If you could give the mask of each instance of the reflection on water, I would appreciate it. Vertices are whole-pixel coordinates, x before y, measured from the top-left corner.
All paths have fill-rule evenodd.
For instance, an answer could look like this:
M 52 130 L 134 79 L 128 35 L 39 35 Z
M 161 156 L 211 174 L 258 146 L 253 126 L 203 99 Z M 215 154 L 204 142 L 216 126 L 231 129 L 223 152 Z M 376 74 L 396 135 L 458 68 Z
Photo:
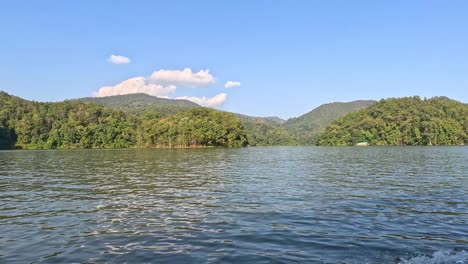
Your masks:
M 51 262 L 156 262 L 185 263 L 226 262 L 267 263 L 276 262 L 357 263 L 422 263 L 446 255 L 443 263 L 468 263 L 468 147 L 403 147 L 373 148 L 271 147 L 266 148 L 166 150 L 87 150 L 53 151 L 0 151 L 0 262 L 10 263 Z

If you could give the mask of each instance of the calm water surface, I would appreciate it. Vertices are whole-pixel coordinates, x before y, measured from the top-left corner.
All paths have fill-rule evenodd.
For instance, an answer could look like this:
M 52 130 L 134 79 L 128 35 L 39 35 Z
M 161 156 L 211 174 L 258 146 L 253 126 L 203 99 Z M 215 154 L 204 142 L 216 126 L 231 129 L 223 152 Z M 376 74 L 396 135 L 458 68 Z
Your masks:
M 165 150 L 0 151 L 0 263 L 123 263 L 165 262 L 170 263 L 456 263 L 468 263 L 468 147 L 330 147 L 270 147 L 266 148 Z

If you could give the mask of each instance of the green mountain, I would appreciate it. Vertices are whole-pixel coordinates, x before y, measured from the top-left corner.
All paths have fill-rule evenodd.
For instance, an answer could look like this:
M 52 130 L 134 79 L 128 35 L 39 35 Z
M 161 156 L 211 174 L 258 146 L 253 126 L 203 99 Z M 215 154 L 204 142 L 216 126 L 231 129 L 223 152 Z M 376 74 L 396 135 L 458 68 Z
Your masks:
M 247 119 L 256 121 L 265 122 L 273 124 L 281 124 L 285 122 L 285 120 L 275 116 L 273 117 L 260 117 L 250 116 L 236 113 L 232 113 L 234 114 L 240 118 L 243 119 Z
M 130 113 L 139 115 L 144 114 L 149 112 L 153 114 L 157 113 L 161 118 L 188 111 L 193 108 L 202 106 L 188 100 L 160 98 L 143 93 L 137 93 L 135 94 L 118 95 L 105 97 L 88 97 L 76 99 L 78 101 L 85 103 L 92 103 L 118 109 Z M 279 124 L 286 121 L 278 117 L 255 117 L 234 113 L 232 113 L 242 119 L 246 118 L 261 121 L 272 122 L 270 123 Z
M 88 97 L 77 99 L 78 100 L 85 103 L 90 103 L 90 102 L 124 110 L 139 108 L 144 108 L 155 105 L 172 105 L 184 107 L 200 107 L 199 105 L 188 100 L 160 98 L 143 93 L 137 93 L 133 94 L 118 95 L 103 97 Z
M 276 124 L 282 124 L 287 121 L 283 119 L 275 116 L 272 116 L 268 117 L 254 117 L 254 119 L 261 120 L 266 120 L 264 121 L 270 122 Z
M 145 118 L 164 118 L 191 111 L 194 108 L 200 108 L 199 105 L 187 100 L 177 100 L 160 98 L 141 93 L 137 94 L 133 94 L 104 97 L 95 97 L 81 98 L 76 100 L 85 103 L 92 103 L 116 109 Z M 241 124 L 247 128 L 247 136 L 249 145 L 254 146 L 285 145 L 298 144 L 293 138 L 294 136 L 284 128 L 278 125 L 286 121 L 278 117 L 255 117 L 234 113 L 228 113 L 236 115 L 241 120 Z
M 121 110 L 130 113 L 140 115 L 148 112 L 157 113 L 158 116 L 165 117 L 188 111 L 192 108 L 201 107 L 201 106 L 188 100 L 161 98 L 142 93 L 138 93 L 134 94 L 119 95 L 104 97 L 89 97 L 77 99 L 75 100 L 85 103 L 93 103 Z
M 166 117 L 162 117 L 157 113 L 146 112 L 142 115 L 136 115 L 113 108 L 93 103 L 84 103 L 78 100 L 69 100 L 55 103 L 31 102 L 0 91 L 0 149 L 10 149 L 14 148 L 27 149 L 83 148 L 118 148 L 141 147 L 149 148 L 200 147 L 239 147 L 248 145 L 246 131 L 239 118 L 232 114 L 201 107 L 185 107 L 189 110 Z
M 468 144 L 468 105 L 443 97 L 422 100 L 418 97 L 390 99 L 385 99 L 378 102 L 370 101 L 356 101 L 348 103 L 333 103 L 323 105 L 304 115 L 285 121 L 275 117 L 253 117 L 205 108 L 188 101 L 164 99 L 142 94 L 137 94 L 99 98 L 85 98 L 54 103 L 28 101 L 0 91 L 0 149 L 22 148 L 27 149 L 71 148 L 184 147 L 201 147 L 212 146 L 235 147 L 242 146 L 309 145 L 313 143 L 321 145 L 354 145 L 360 142 L 367 142 L 371 145 L 455 145 Z
M 281 125 L 293 134 L 294 134 L 300 143 L 308 145 L 316 143 L 316 137 L 320 130 L 331 124 L 334 120 L 351 112 L 356 111 L 370 106 L 376 101 L 368 100 L 357 100 L 359 101 L 345 102 L 347 103 L 339 102 L 324 104 L 299 117 L 289 119 Z
M 294 145 L 298 145 L 298 142 L 293 134 L 285 128 L 281 126 L 282 125 L 276 122 L 278 121 L 265 118 L 241 117 L 242 124 L 246 128 L 247 138 L 250 146 L 279 146 Z
M 468 145 L 468 105 L 445 97 L 436 97 L 429 99 L 422 99 L 416 96 L 414 97 L 384 99 L 367 108 L 349 114 L 335 121 L 318 136 L 318 145 L 355 145 L 360 142 L 366 142 L 371 145 Z
M 356 101 L 348 103 L 332 103 L 323 105 L 297 118 L 293 118 L 286 121 L 278 117 L 256 117 L 232 113 L 241 119 L 242 123 L 247 129 L 247 134 L 250 145 L 255 146 L 282 145 L 295 145 L 299 144 L 310 145 L 315 143 L 317 133 L 337 118 L 342 116 L 348 113 L 370 105 L 375 101 Z M 189 111 L 193 108 L 201 106 L 187 100 L 177 100 L 160 98 L 141 93 L 137 94 L 133 94 L 104 97 L 92 97 L 77 99 L 82 102 L 102 105 L 140 116 L 147 116 L 160 118 L 167 117 Z

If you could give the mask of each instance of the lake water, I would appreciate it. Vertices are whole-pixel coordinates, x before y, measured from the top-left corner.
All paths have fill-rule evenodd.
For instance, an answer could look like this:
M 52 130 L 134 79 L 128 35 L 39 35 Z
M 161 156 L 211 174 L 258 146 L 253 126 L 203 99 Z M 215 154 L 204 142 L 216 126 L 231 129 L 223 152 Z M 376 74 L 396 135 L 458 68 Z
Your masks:
M 236 149 L 120 150 L 0 151 L 0 263 L 91 263 L 95 262 L 128 263 L 397 263 L 468 263 L 468 147 L 261 147 Z

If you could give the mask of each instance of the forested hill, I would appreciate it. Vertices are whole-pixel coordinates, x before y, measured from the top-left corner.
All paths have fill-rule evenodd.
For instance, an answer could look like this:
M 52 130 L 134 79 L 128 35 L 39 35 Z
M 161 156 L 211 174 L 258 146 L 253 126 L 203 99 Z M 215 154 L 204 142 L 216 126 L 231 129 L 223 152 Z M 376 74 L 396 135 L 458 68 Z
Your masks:
M 142 93 L 119 95 L 104 97 L 88 97 L 76 99 L 78 101 L 85 103 L 93 103 L 124 111 L 130 113 L 140 115 L 148 111 L 157 112 L 159 116 L 165 117 L 190 110 L 191 108 L 200 107 L 202 106 L 188 100 L 176 99 L 171 99 L 161 98 Z
M 201 107 L 195 103 L 188 100 L 176 99 L 171 99 L 161 98 L 153 96 L 143 93 L 137 93 L 133 94 L 118 95 L 103 97 L 88 97 L 77 99 L 78 100 L 85 103 L 89 103 L 90 102 L 107 106 L 115 108 L 127 109 L 138 108 L 143 108 L 148 107 L 154 105 L 172 105 L 184 107 Z
M 347 103 L 339 102 L 324 104 L 301 116 L 300 117 L 288 119 L 283 125 L 287 130 L 291 131 L 302 144 L 314 144 L 316 140 L 316 137 L 320 130 L 331 124 L 334 120 L 351 112 L 368 107 L 377 101 L 371 100 L 357 100 L 359 101 L 345 102 Z
M 86 104 L 75 100 L 56 103 L 44 103 L 27 101 L 0 91 L 0 149 L 20 148 L 25 149 L 85 148 L 116 148 L 139 147 L 203 147 L 207 146 L 232 147 L 246 146 L 248 143 L 245 129 L 240 120 L 235 115 L 201 107 L 191 108 L 187 111 L 166 117 L 162 117 L 156 113 L 148 112 L 140 116 L 135 115 L 93 103 Z
M 468 145 L 468 105 L 445 97 L 436 97 L 429 99 L 423 99 L 415 97 L 384 99 L 369 107 L 347 115 L 335 121 L 319 135 L 317 145 L 354 145 L 360 142 L 366 142 L 371 145 Z
M 269 117 L 260 117 L 250 116 L 236 113 L 232 113 L 234 114 L 240 118 L 243 119 L 247 119 L 259 121 L 274 124 L 281 124 L 285 122 L 285 120 L 275 116 Z
M 200 108 L 199 105 L 187 100 L 179 100 L 159 98 L 145 94 L 130 94 L 126 95 L 122 95 L 96 98 L 92 97 L 77 99 L 78 101 L 86 103 L 94 103 L 115 109 L 121 110 L 128 114 L 133 114 L 142 118 L 146 118 L 150 116 L 154 118 L 168 118 L 178 114 L 190 112 L 194 108 Z M 228 113 L 233 114 L 241 120 L 242 126 L 246 128 L 246 131 L 249 145 L 254 146 L 289 145 L 297 145 L 298 143 L 290 132 L 279 125 L 285 121 L 277 117 L 255 117 L 243 115 L 235 113 Z
M 100 98 L 86 98 L 55 103 L 31 102 L 0 91 L 0 149 L 20 148 L 25 149 L 74 148 L 181 147 L 194 147 L 217 146 L 225 147 L 289 145 L 354 145 L 359 142 L 367 142 L 371 145 L 459 145 L 468 143 L 468 105 L 443 97 L 422 100 L 418 97 L 391 99 L 385 99 L 378 102 L 370 101 L 356 101 L 348 103 L 337 103 L 325 104 L 302 116 L 286 121 L 276 118 L 251 117 L 201 107 L 188 101 L 163 99 L 141 94 Z
M 188 111 L 193 108 L 202 106 L 188 100 L 178 99 L 173 99 L 161 98 L 142 93 L 137 93 L 135 94 L 118 95 L 105 97 L 88 97 L 76 99 L 78 101 L 85 103 L 93 103 L 116 109 L 122 110 L 122 111 L 138 115 L 142 115 L 151 112 L 161 117 L 165 117 Z M 255 117 L 234 113 L 232 113 L 242 119 L 251 119 L 263 122 L 268 122 L 274 124 L 279 124 L 286 121 L 278 117 Z
M 250 146 L 276 146 L 297 145 L 299 144 L 294 135 L 288 130 L 281 125 L 281 124 L 285 122 L 283 119 L 276 117 L 256 117 L 248 116 L 240 114 L 234 114 L 240 118 L 244 127 L 246 128 L 248 140 Z

